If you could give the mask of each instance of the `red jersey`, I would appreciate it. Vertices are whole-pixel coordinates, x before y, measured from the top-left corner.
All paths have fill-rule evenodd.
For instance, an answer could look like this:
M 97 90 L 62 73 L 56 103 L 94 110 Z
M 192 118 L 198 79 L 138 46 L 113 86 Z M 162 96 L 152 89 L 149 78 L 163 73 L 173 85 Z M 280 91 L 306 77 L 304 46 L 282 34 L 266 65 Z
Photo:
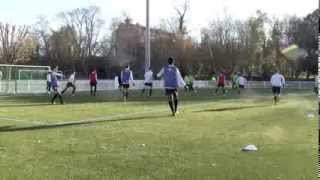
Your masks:
M 92 84 L 96 84 L 97 82 L 97 75 L 95 71 L 93 72 L 91 72 L 89 76 L 90 83 Z
M 220 74 L 218 78 L 218 84 L 220 84 L 224 85 L 225 83 L 225 78 L 224 74 Z

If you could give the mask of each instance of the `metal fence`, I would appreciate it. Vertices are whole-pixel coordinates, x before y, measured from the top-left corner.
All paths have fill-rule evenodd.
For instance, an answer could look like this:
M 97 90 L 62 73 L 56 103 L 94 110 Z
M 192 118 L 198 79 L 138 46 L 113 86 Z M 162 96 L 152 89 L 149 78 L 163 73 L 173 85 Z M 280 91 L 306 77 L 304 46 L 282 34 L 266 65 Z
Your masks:
M 17 80 L 15 81 L 0 81 L 0 94 L 37 94 L 46 93 L 46 81 L 42 80 Z M 286 88 L 293 89 L 313 89 L 316 84 L 312 81 L 286 81 Z M 97 88 L 98 91 L 107 91 L 114 90 L 118 88 L 118 82 L 114 80 L 99 80 Z M 246 88 L 271 88 L 270 82 L 264 81 L 249 81 Z M 76 82 L 77 92 L 83 92 L 90 91 L 90 88 L 88 80 L 77 80 Z M 212 81 L 194 81 L 194 88 L 215 88 L 216 84 Z M 135 80 L 135 86 L 130 87 L 133 89 L 142 89 L 144 86 L 144 80 Z M 163 88 L 163 81 L 154 81 L 153 85 L 154 89 L 158 89 Z M 60 87 L 62 88 L 66 86 L 67 81 L 60 81 Z M 231 82 L 227 80 L 227 88 L 231 87 Z

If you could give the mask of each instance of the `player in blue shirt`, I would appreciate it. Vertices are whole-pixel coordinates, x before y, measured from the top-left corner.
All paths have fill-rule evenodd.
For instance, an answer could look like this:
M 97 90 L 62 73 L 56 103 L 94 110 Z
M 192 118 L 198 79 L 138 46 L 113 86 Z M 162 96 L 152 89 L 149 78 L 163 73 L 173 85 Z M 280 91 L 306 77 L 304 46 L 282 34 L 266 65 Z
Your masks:
M 159 78 L 162 77 L 164 78 L 164 89 L 165 87 L 166 94 L 168 97 L 168 102 L 173 115 L 174 117 L 178 110 L 178 88 L 180 85 L 184 86 L 186 85 L 184 81 L 178 68 L 174 65 L 174 62 L 173 58 L 170 57 L 168 60 L 168 64 L 164 66 L 161 70 L 157 75 Z
M 135 85 L 133 77 L 133 74 L 131 70 L 130 69 L 129 65 L 127 65 L 124 70 L 121 71 L 121 81 L 122 85 L 123 99 L 125 101 L 127 101 L 128 97 L 128 91 L 130 87 L 130 83 L 132 82 L 133 86 Z

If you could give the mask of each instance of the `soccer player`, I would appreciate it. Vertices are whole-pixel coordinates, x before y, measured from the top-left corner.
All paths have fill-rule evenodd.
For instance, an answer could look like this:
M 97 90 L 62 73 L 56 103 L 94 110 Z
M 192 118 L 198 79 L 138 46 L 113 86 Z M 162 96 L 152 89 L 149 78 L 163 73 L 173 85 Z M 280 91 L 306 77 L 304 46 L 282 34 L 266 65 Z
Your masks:
M 236 74 L 233 74 L 231 78 L 232 80 L 232 89 L 237 89 L 238 87 L 237 81 L 238 79 L 238 74 L 234 73 Z
M 222 88 L 223 94 L 225 94 L 225 80 L 226 82 L 225 78 L 226 80 L 224 73 L 225 72 L 221 72 L 218 77 L 217 79 L 218 79 L 217 83 L 217 87 L 215 92 L 216 92 L 217 95 L 219 89 Z
M 145 78 L 144 83 L 144 88 L 142 90 L 142 95 L 144 94 L 146 89 L 149 89 L 149 94 L 150 98 L 152 95 L 153 79 L 153 72 L 150 68 L 146 73 L 145 71 L 144 80 Z
M 52 104 L 55 104 L 55 99 L 58 97 L 60 99 L 60 103 L 63 104 L 64 104 L 62 96 L 59 89 L 60 84 L 59 83 L 58 77 L 62 77 L 64 76 L 60 73 L 58 73 L 58 68 L 55 68 L 53 72 L 51 74 L 51 85 L 54 92 L 54 95 L 51 101 Z
M 194 92 L 193 83 L 194 79 L 192 75 L 186 75 L 184 80 L 186 84 L 185 88 L 186 92 L 190 93 L 193 92 Z
M 178 110 L 178 92 L 177 92 L 179 85 L 183 85 L 184 86 L 186 85 L 184 81 L 178 68 L 174 65 L 174 61 L 172 57 L 168 58 L 168 64 L 164 66 L 161 70 L 157 75 L 159 78 L 163 76 L 164 78 L 164 83 L 166 94 L 168 97 L 168 102 L 173 116 L 175 116 Z
M 90 90 L 91 96 L 96 96 L 97 84 L 97 80 L 98 82 L 97 77 L 97 73 L 95 68 L 90 74 L 89 76 L 90 86 Z
M 46 88 L 49 95 L 51 92 L 51 85 L 52 87 L 51 82 L 52 72 L 50 69 L 47 74 L 47 88 Z
M 62 92 L 63 95 L 64 93 L 69 87 L 73 88 L 72 92 L 72 96 L 75 96 L 76 87 L 75 84 L 75 76 L 76 72 L 73 72 L 69 77 L 67 84 L 65 88 Z
M 274 96 L 274 104 L 276 105 L 278 103 L 281 91 L 282 86 L 284 89 L 285 83 L 285 79 L 283 75 L 279 73 L 279 70 L 276 70 L 276 73 L 272 75 L 270 82 L 271 82 L 273 94 Z
M 121 79 L 123 96 L 123 100 L 126 102 L 128 98 L 128 91 L 130 86 L 130 82 L 132 82 L 133 86 L 135 85 L 133 77 L 133 74 L 131 70 L 130 69 L 129 65 L 127 65 L 124 70 L 121 71 Z
M 237 77 L 238 77 L 236 81 L 236 83 L 238 86 L 238 93 L 240 94 L 241 93 L 241 89 L 244 89 L 247 83 L 247 81 L 245 77 L 244 77 L 239 73 Z

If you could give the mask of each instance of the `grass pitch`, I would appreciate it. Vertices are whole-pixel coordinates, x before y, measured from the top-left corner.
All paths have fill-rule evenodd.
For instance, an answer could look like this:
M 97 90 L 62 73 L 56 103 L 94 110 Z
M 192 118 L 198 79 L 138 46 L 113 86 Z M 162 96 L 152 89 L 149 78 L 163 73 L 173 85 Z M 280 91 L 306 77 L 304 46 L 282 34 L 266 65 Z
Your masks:
M 140 97 L 139 92 L 131 92 L 131 97 L 127 103 L 120 102 L 120 92 L 112 92 L 98 93 L 98 97 L 91 97 L 87 94 L 79 94 L 75 97 L 65 96 L 66 105 L 49 105 L 48 96 L 0 96 L 0 179 L 48 180 L 67 179 L 85 180 L 118 179 L 143 180 L 154 179 L 186 180 L 191 179 L 200 180 L 281 180 L 310 180 L 316 178 L 317 150 L 317 105 L 315 96 L 311 92 L 286 90 L 279 105 L 273 106 L 270 90 L 250 90 L 239 96 L 234 92 L 229 92 L 226 96 L 216 95 L 207 90 L 202 90 L 192 96 L 180 92 L 180 113 L 175 117 L 171 117 L 166 100 L 162 92 L 156 92 L 153 98 Z M 241 148 L 249 144 L 255 144 L 260 150 L 251 153 L 241 152 Z

